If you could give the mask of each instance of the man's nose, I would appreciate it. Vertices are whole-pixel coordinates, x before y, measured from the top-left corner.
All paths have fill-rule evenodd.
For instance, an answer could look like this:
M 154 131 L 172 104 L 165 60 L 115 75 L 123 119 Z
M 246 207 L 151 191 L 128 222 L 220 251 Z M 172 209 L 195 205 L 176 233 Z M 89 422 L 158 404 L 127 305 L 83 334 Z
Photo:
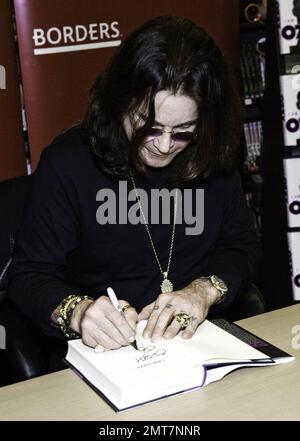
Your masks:
M 157 141 L 155 144 L 156 148 L 163 154 L 165 154 L 169 153 L 170 149 L 174 144 L 174 140 L 173 142 L 171 135 L 173 134 L 170 132 L 163 132 L 161 136 L 155 140 Z

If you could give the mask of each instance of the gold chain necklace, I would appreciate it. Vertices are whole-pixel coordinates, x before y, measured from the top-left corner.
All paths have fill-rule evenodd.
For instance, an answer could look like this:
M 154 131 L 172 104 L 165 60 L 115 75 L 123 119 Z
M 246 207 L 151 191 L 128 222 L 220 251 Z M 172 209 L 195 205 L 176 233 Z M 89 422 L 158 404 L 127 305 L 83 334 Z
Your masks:
M 173 251 L 175 234 L 176 224 L 177 204 L 177 200 L 178 190 L 177 188 L 175 193 L 174 212 L 174 221 L 172 231 L 170 247 L 168 262 L 166 271 L 164 271 L 159 260 L 158 255 L 156 251 L 150 231 L 140 202 L 140 197 L 137 190 L 134 179 L 132 173 L 130 176 L 139 206 L 144 222 L 151 246 L 153 250 L 155 257 L 161 273 L 163 276 L 163 281 L 160 286 L 163 293 L 169 292 L 173 292 L 173 284 L 168 278 Z

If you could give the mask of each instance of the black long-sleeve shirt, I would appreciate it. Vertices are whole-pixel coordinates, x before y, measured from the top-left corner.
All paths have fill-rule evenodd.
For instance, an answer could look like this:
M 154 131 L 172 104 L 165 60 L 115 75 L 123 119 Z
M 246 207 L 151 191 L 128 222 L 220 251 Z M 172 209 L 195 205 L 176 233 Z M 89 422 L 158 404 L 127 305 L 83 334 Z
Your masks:
M 102 189 L 114 189 L 118 208 L 119 179 L 103 172 L 90 148 L 82 140 L 80 129 L 72 129 L 54 140 L 52 144 L 44 150 L 38 168 L 34 174 L 31 194 L 17 239 L 11 272 L 11 278 L 9 290 L 12 302 L 26 315 L 37 322 L 47 335 L 58 336 L 59 332 L 51 326 L 50 317 L 56 306 L 69 294 L 86 294 L 95 298 L 106 293 L 107 286 L 112 286 L 120 299 L 125 299 L 138 310 L 155 300 L 160 292 L 162 277 L 147 235 L 145 225 L 119 224 L 112 224 L 100 225 L 96 219 L 97 210 L 102 202 L 97 201 L 97 192 Z M 239 176 L 237 172 L 230 175 L 220 175 L 212 174 L 204 180 L 194 180 L 185 187 L 193 189 L 194 204 L 196 189 L 204 189 L 204 228 L 201 235 L 185 235 L 186 223 L 177 224 L 169 278 L 174 283 L 174 291 L 184 287 L 193 280 L 203 275 L 217 274 L 226 282 L 229 288 L 229 293 L 225 301 L 214 308 L 218 310 L 227 306 L 241 289 L 247 289 L 255 273 L 259 248 L 250 213 L 247 207 L 241 188 Z M 150 224 L 149 228 L 162 266 L 165 271 L 169 255 L 172 224 L 172 217 L 170 224 Z M 148 194 L 152 188 L 166 187 L 161 168 L 153 171 L 148 176 L 136 175 L 136 187 L 145 189 Z M 128 191 L 133 189 L 129 180 Z M 127 202 L 129 207 L 136 202 Z

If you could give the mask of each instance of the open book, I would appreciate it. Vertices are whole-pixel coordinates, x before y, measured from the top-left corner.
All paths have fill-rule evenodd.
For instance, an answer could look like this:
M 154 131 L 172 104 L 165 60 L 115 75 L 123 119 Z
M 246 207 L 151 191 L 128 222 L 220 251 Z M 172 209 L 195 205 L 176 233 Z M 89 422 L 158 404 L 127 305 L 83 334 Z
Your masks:
M 292 361 L 293 357 L 240 327 L 223 319 L 216 319 L 212 321 L 204 321 L 190 340 L 184 340 L 179 335 L 171 340 L 162 340 L 155 344 L 147 339 L 143 339 L 142 333 L 147 321 L 143 321 L 138 324 L 136 339 L 138 350 L 130 346 L 102 353 L 96 353 L 93 349 L 86 346 L 79 340 L 68 341 L 67 363 L 116 410 L 123 410 L 150 401 L 160 399 L 207 385 L 222 378 L 230 372 L 241 367 L 256 366 L 268 366 Z

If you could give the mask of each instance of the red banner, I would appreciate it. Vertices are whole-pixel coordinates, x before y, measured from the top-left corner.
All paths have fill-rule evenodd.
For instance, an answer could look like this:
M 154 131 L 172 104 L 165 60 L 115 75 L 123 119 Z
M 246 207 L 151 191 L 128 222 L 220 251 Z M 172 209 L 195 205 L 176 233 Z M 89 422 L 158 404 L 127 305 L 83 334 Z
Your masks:
M 150 0 L 91 0 L 87 2 L 80 0 L 14 0 L 22 70 L 32 164 L 32 169 L 36 167 L 41 151 L 52 139 L 58 133 L 81 119 L 86 106 L 89 88 L 97 75 L 101 72 L 114 51 L 124 37 L 135 28 L 150 18 L 164 14 L 173 14 L 187 17 L 206 28 L 215 38 L 232 65 L 232 53 L 238 61 L 238 3 L 234 0 L 187 0 L 183 1 L 169 0 L 160 1 Z
M 16 52 L 14 44 L 12 17 L 10 3 L 6 0 L 0 0 L 0 96 L 0 171 L 0 180 L 26 174 L 25 157 L 23 139 L 19 90 L 16 68 Z

